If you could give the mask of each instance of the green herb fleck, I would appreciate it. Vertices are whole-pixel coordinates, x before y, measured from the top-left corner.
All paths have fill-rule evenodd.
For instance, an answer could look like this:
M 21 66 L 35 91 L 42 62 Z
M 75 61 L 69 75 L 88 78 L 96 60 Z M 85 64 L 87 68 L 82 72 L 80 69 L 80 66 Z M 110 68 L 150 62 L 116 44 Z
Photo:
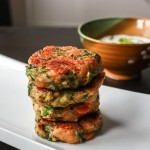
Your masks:
M 90 98 L 91 96 L 86 93 L 87 94 L 85 94 L 80 98 L 83 99 L 85 100 Z
M 45 116 L 53 112 L 54 111 L 52 107 L 45 107 L 45 109 L 41 111 L 41 115 L 44 116 Z
M 53 81 L 48 84 L 48 88 L 52 89 L 53 90 L 57 90 L 55 91 L 59 90 L 59 88 L 57 84 Z
M 28 95 L 30 95 L 32 88 L 31 84 L 28 84 Z
M 76 131 L 75 130 L 74 134 L 79 141 L 81 143 L 82 143 L 82 139 L 80 137 L 78 132 Z
M 133 40 L 130 38 L 129 38 L 123 37 L 125 38 L 120 38 L 119 41 L 120 44 L 134 44 Z

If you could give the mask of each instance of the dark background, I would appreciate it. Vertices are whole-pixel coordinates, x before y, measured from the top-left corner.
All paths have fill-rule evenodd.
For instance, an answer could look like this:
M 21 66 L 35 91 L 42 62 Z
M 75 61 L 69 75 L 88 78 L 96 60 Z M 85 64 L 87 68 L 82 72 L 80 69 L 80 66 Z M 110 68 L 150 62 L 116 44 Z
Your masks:
M 11 22 L 10 10 L 9 5 L 9 0 L 0 0 L 0 26 L 11 26 L 12 25 Z

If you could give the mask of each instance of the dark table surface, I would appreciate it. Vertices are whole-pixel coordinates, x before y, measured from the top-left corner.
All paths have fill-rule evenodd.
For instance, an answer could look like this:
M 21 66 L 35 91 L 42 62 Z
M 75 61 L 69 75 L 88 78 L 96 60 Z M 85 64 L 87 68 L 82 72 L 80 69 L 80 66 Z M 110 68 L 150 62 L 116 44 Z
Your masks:
M 42 48 L 47 45 L 57 45 L 62 46 L 69 45 L 73 46 L 82 47 L 77 32 L 77 28 L 66 28 L 46 27 L 30 27 L 26 28 L 16 27 L 1 27 L 0 30 L 0 54 L 2 54 L 18 60 L 27 63 L 28 57 L 34 52 Z M 150 94 L 150 68 L 146 68 L 142 73 L 142 74 L 141 78 L 135 80 L 125 81 L 117 81 L 112 79 L 106 78 L 104 84 L 112 87 L 116 87 L 122 89 L 143 93 Z M 0 150 L 15 150 L 15 148 L 1 142 L 0 143 Z

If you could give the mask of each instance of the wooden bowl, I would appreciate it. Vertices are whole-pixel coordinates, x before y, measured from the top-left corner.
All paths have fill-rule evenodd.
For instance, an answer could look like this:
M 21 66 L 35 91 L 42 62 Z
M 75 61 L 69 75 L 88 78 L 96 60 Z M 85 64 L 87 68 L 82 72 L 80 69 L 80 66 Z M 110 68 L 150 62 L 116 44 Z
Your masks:
M 150 62 L 150 43 L 138 44 L 120 44 L 108 43 L 100 41 L 99 39 L 104 36 L 111 35 L 122 34 L 140 36 L 145 37 L 150 39 L 150 19 L 142 18 L 108 18 L 106 19 L 101 19 L 88 22 L 82 24 L 78 26 L 78 33 L 80 37 L 80 40 L 84 48 L 95 52 L 99 54 L 102 58 L 102 60 L 103 66 L 107 76 L 113 79 L 120 80 L 127 80 L 137 78 L 140 74 L 143 69 L 149 66 Z

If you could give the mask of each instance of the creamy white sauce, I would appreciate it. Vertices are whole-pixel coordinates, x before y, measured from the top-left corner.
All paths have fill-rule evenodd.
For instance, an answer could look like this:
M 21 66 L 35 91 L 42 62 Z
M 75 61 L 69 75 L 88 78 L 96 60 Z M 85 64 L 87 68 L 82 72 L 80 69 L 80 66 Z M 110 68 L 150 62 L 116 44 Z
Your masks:
M 103 37 L 100 39 L 98 40 L 105 42 L 111 43 L 122 44 L 139 44 L 146 43 L 150 43 L 150 39 L 138 36 L 133 36 L 127 35 L 119 34 L 117 35 L 112 35 Z

